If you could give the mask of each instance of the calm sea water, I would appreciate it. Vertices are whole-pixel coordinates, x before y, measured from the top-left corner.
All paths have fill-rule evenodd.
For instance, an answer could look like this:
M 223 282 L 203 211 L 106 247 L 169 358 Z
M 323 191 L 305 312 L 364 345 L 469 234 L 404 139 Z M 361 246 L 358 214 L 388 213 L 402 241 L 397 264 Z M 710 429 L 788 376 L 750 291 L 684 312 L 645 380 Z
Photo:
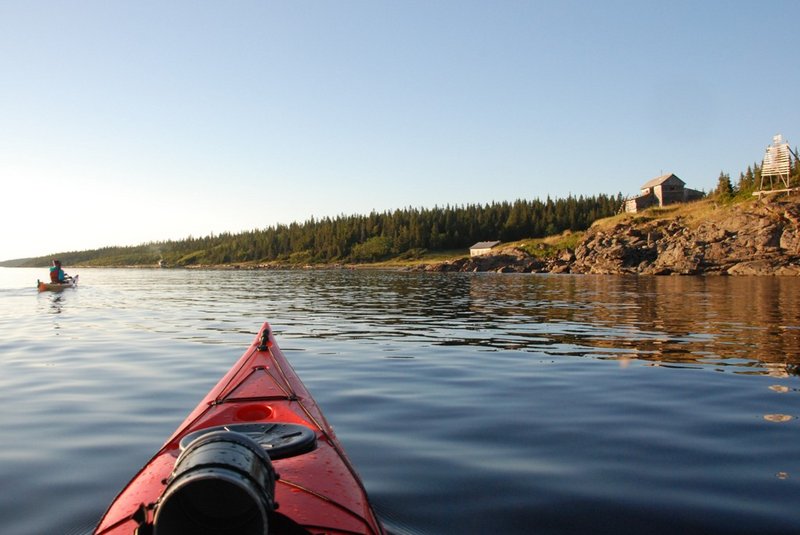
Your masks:
M 362 477 L 381 518 L 392 532 L 404 534 L 507 533 L 564 534 L 582 533 L 647 534 L 800 533 L 800 280 L 785 278 L 677 278 L 468 274 L 418 274 L 370 271 L 264 271 L 80 270 L 81 287 L 58 294 L 35 292 L 34 283 L 45 271 L 0 268 L 0 532 L 18 535 L 89 533 L 113 497 L 247 347 L 263 321 L 270 321 L 282 348 L 331 421 Z

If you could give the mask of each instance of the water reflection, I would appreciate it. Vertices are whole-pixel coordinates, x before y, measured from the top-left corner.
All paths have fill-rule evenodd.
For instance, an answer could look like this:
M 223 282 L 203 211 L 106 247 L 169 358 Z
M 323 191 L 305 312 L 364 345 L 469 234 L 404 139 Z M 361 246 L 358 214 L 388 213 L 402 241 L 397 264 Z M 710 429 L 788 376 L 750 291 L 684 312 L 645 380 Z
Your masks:
M 67 301 L 63 293 L 48 292 L 38 293 L 37 308 L 42 315 L 51 317 L 50 323 L 55 334 L 58 334 L 61 329 L 61 324 Z
M 64 304 L 64 300 L 63 295 L 59 294 L 54 294 L 50 302 L 49 312 L 53 314 L 58 314 L 62 313 L 63 306 Z
M 502 341 L 500 347 L 524 343 L 526 349 L 556 354 L 585 355 L 622 360 L 636 358 L 660 363 L 713 365 L 721 369 L 727 366 L 758 368 L 758 372 L 776 376 L 797 375 L 800 351 L 800 302 L 796 298 L 799 281 L 784 278 L 756 279 L 661 277 L 596 277 L 543 276 L 539 277 L 471 278 L 470 299 L 472 309 L 497 322 L 503 317 L 504 329 L 518 336 Z M 492 343 L 485 339 L 479 343 Z
M 407 273 L 345 270 L 280 272 L 160 270 L 93 270 L 80 290 L 98 309 L 138 311 L 140 328 L 216 344 L 241 331 L 241 326 L 271 319 L 286 338 L 328 338 L 363 341 L 378 345 L 386 358 L 397 358 L 397 346 L 470 346 L 489 351 L 515 350 L 557 357 L 586 357 L 617 360 L 624 367 L 633 360 L 645 360 L 661 366 L 702 366 L 722 371 L 783 377 L 800 374 L 800 280 L 794 278 L 696 277 L 650 277 Z M 67 300 L 79 297 L 76 293 L 45 296 L 51 314 L 63 314 Z
M 314 298 L 293 300 L 293 314 L 315 317 L 312 335 L 374 340 L 410 337 L 416 341 L 426 340 L 432 345 L 451 346 L 468 345 L 493 350 L 519 350 L 553 355 L 618 359 L 623 366 L 632 359 L 647 360 L 659 365 L 706 366 L 743 373 L 766 374 L 779 377 L 800 374 L 800 301 L 793 297 L 798 294 L 798 280 L 786 278 L 544 276 L 476 275 L 408 275 L 340 272 L 319 277 L 304 274 L 295 280 L 294 291 Z
M 783 423 L 791 421 L 796 418 L 792 416 L 787 414 L 767 414 L 763 416 L 765 420 L 776 423 Z

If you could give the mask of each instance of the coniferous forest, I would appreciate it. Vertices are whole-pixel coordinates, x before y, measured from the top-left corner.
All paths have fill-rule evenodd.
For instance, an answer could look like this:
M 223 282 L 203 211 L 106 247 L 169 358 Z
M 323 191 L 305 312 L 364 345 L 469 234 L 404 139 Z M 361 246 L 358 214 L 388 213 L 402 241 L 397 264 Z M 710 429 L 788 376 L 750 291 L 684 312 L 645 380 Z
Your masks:
M 56 253 L 65 265 L 123 266 L 156 265 L 161 261 L 170 266 L 180 266 L 278 262 L 294 264 L 373 262 L 388 258 L 415 258 L 426 252 L 465 249 L 478 241 L 499 240 L 504 242 L 549 236 L 568 230 L 577 231 L 586 229 L 597 219 L 616 214 L 623 201 L 622 195 L 601 195 L 587 197 L 568 197 L 564 199 L 524 200 L 475 205 L 422 208 L 407 208 L 365 215 L 342 215 L 332 218 L 310 219 L 303 223 L 279 224 L 268 228 L 237 233 L 223 233 L 199 238 L 189 237 L 183 240 L 148 243 L 136 246 L 104 248 L 86 251 Z M 49 264 L 51 256 L 6 262 L 2 265 L 35 267 Z

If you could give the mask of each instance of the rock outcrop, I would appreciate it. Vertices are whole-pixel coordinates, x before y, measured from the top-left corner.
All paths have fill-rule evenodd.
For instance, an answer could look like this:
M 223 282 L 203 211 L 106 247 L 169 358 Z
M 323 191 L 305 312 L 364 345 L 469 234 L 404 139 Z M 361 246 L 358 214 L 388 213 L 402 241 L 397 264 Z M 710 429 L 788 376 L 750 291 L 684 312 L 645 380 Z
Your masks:
M 699 221 L 687 221 L 681 217 L 662 219 L 632 218 L 612 226 L 602 225 L 592 226 L 574 251 L 563 250 L 548 258 L 538 258 L 518 249 L 502 249 L 494 254 L 462 259 L 423 267 L 429 271 L 463 271 L 533 272 L 600 274 L 691 275 L 707 274 L 730 275 L 800 275 L 800 202 L 792 199 L 772 200 L 768 202 L 753 202 L 715 210 Z

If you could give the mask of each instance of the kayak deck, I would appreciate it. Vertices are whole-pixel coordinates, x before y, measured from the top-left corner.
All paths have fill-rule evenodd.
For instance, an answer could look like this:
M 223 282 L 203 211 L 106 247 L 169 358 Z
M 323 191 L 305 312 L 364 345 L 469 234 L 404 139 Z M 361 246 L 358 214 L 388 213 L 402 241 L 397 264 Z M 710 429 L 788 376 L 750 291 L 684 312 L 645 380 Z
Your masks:
M 310 394 L 291 367 L 275 341 L 268 323 L 265 323 L 255 340 L 233 367 L 206 396 L 161 448 L 114 500 L 96 528 L 95 535 L 109 535 L 134 534 L 141 524 L 152 522 L 159 498 L 164 492 L 181 450 L 180 443 L 185 436 L 208 428 L 246 424 L 263 424 L 280 423 L 300 425 L 311 430 L 317 436 L 314 450 L 271 461 L 279 477 L 275 485 L 275 501 L 279 504 L 276 514 L 316 534 L 383 534 L 382 529 L 369 503 L 365 489 L 330 426 Z

